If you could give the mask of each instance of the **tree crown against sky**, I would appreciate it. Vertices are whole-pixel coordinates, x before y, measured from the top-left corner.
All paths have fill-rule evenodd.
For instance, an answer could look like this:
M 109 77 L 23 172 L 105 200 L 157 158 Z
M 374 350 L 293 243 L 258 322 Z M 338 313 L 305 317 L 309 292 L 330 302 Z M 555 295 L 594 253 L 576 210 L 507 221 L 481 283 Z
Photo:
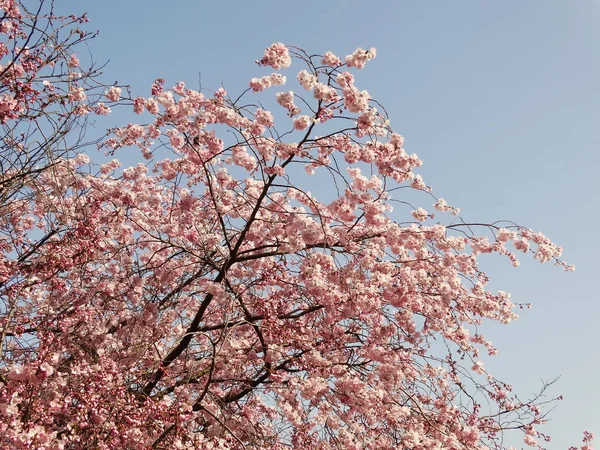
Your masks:
M 5 0 L 1 31 L 6 43 L 2 50 L 2 244 L 1 278 L 2 360 L 0 385 L 1 443 L 9 448 L 425 448 L 502 448 L 504 432 L 512 429 L 534 448 L 548 438 L 541 431 L 547 412 L 545 397 L 521 400 L 511 393 L 512 387 L 489 374 L 479 359 L 480 352 L 497 352 L 480 331 L 486 321 L 508 323 L 517 317 L 508 293 L 488 291 L 488 276 L 478 268 L 478 255 L 496 253 L 518 266 L 517 251 L 570 270 L 560 259 L 561 249 L 542 234 L 512 223 L 467 223 L 414 172 L 422 161 L 403 148 L 404 138 L 392 130 L 385 110 L 354 78 L 377 51 L 360 49 L 342 59 L 329 51 L 319 56 L 275 42 L 256 63 L 277 71 L 250 80 L 248 90 L 238 97 L 221 88 L 211 93 L 189 89 L 181 82 L 170 88 L 157 78 L 148 97 L 133 97 L 125 86 L 102 86 L 93 67 L 81 69 L 76 49 L 87 37 L 78 27 L 85 17 L 55 17 L 51 10 L 26 10 L 22 4 Z M 88 115 L 109 115 L 112 108 L 129 106 L 142 120 L 110 130 L 98 146 L 116 159 L 98 166 L 84 139 Z M 432 207 L 426 209 L 406 203 L 406 189 L 421 192 Z M 121 169 L 119 154 L 138 150 L 140 164 Z M 311 175 L 328 184 L 326 196 L 310 193 Z M 406 215 L 404 223 L 393 219 L 392 207 Z M 591 434 L 585 433 L 583 449 L 590 449 Z M 294 58 L 300 71 L 288 71 Z

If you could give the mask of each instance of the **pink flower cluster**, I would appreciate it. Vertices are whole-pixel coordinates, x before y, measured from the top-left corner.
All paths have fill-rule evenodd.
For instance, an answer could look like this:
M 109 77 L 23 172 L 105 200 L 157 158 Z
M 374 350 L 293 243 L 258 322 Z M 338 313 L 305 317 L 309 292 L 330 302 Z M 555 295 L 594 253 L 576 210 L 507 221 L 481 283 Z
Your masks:
M 340 58 L 336 56 L 336 55 L 329 51 L 324 54 L 321 62 L 325 65 L 333 67 L 338 67 L 342 65 L 343 64 Z
M 71 68 L 75 68 L 79 67 L 80 63 L 79 59 L 78 58 L 75 54 L 71 54 L 68 63 L 68 67 Z
M 422 222 L 426 221 L 429 217 L 429 215 L 427 211 L 422 208 L 416 208 L 418 209 L 412 211 L 411 213 L 412 215 L 417 221 Z
M 273 74 L 259 78 L 252 78 L 249 83 L 249 85 L 253 92 L 259 92 L 264 90 L 272 86 L 277 86 L 284 85 L 286 81 L 286 77 L 278 73 L 273 73 Z
M 334 103 L 338 101 L 339 97 L 337 92 L 335 88 L 322 83 L 317 82 L 313 86 L 313 94 L 315 99 Z
M 349 86 L 343 90 L 344 96 L 344 100 L 346 108 L 351 112 L 356 113 L 362 113 L 366 111 L 369 107 L 369 102 L 371 98 L 369 94 L 366 90 L 359 91 L 353 86 Z
M 304 130 L 309 127 L 312 122 L 312 120 L 309 116 L 303 115 L 294 119 L 293 124 L 294 128 L 297 130 Z
M 237 165 L 242 167 L 248 171 L 251 171 L 255 169 L 257 165 L 257 160 L 252 156 L 248 153 L 246 147 L 242 146 L 235 146 L 232 151 L 232 156 L 233 162 Z
M 263 126 L 270 127 L 274 125 L 274 119 L 272 114 L 270 111 L 264 110 L 260 108 L 256 110 L 255 115 L 255 119 L 258 124 Z
M 373 59 L 377 56 L 377 52 L 375 48 L 370 48 L 369 50 L 365 50 L 361 48 L 357 48 L 351 55 L 346 55 L 345 62 L 348 67 L 354 67 L 358 69 L 362 69 L 369 60 Z
M 309 91 L 313 91 L 312 90 L 318 81 L 318 77 L 314 75 L 305 70 L 298 71 L 297 78 L 298 82 L 301 84 L 303 88 Z
M 112 87 L 106 91 L 105 94 L 106 98 L 110 101 L 115 102 L 119 100 L 121 96 L 121 88 L 117 87 Z
M 300 109 L 294 104 L 294 95 L 293 91 L 288 91 L 286 92 L 277 92 L 276 97 L 277 103 L 283 107 L 288 110 L 290 116 L 296 115 L 300 113 Z
M 18 101 L 12 96 L 8 94 L 0 94 L 0 122 L 4 124 L 7 120 L 16 118 L 22 107 L 20 106 Z
M 262 60 L 257 61 L 257 64 L 262 65 L 266 65 L 271 67 L 277 70 L 291 66 L 291 59 L 288 48 L 283 44 L 278 42 L 273 44 L 265 50 Z

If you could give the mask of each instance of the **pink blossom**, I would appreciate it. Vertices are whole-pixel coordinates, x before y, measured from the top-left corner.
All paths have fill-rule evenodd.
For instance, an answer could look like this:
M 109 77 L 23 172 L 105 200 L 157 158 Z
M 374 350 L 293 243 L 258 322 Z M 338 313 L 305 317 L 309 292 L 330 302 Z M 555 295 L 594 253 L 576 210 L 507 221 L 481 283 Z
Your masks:
M 538 443 L 534 437 L 528 434 L 526 434 L 523 439 L 524 443 L 530 446 L 537 447 L 538 445 Z
M 429 213 L 428 215 L 427 211 L 422 208 L 418 208 L 418 209 L 412 211 L 411 213 L 414 218 L 419 221 L 422 222 L 428 219 L 429 217 Z
M 303 130 L 309 127 L 312 121 L 310 117 L 305 115 L 303 115 L 294 119 L 293 124 L 294 128 L 297 130 Z
M 273 114 L 269 111 L 264 110 L 260 108 L 256 110 L 255 115 L 256 122 L 261 125 L 269 127 L 273 126 L 274 122 Z
M 242 146 L 235 146 L 232 151 L 233 159 L 234 163 L 244 168 L 249 171 L 252 171 L 256 167 L 257 163 L 256 159 L 248 153 L 246 147 Z
M 257 61 L 257 64 L 262 65 L 267 65 L 272 67 L 277 70 L 283 68 L 288 68 L 291 64 L 291 58 L 288 49 L 284 44 L 278 42 L 273 44 L 265 50 L 262 60 Z
M 51 365 L 46 362 L 45 362 L 40 365 L 39 370 L 41 377 L 45 378 L 50 376 L 54 374 L 55 370 L 54 369 Z
M 359 91 L 352 87 L 353 88 L 344 89 L 344 100 L 346 108 L 351 112 L 356 113 L 363 113 L 368 109 L 369 105 L 369 101 L 371 98 L 369 94 L 366 90 Z
M 335 67 L 341 66 L 343 64 L 340 58 L 333 54 L 332 52 L 328 51 L 323 56 L 321 63 L 328 66 Z
M 327 102 L 335 102 L 339 100 L 338 92 L 332 87 L 322 83 L 316 83 L 313 88 L 313 94 L 315 98 L 319 100 L 323 100 Z
M 134 100 L 133 109 L 136 114 L 140 114 L 144 112 L 145 106 L 145 99 L 141 97 L 136 97 Z
M 271 83 L 272 85 L 276 86 L 280 86 L 285 84 L 286 82 L 286 78 L 284 75 L 277 73 L 273 73 L 270 75 Z
M 183 136 L 179 135 L 174 135 L 170 137 L 170 142 L 173 147 L 174 148 L 179 150 L 180 149 L 184 146 L 185 142 L 185 140 Z
M 158 138 L 161 134 L 161 132 L 159 128 L 155 126 L 148 126 L 147 128 L 147 132 L 150 138 L 154 139 Z
M 174 87 L 173 85 L 173 91 L 178 94 L 180 95 L 184 95 L 185 93 L 185 84 L 183 81 L 179 81 Z
M 149 113 L 155 115 L 159 113 L 159 106 L 155 99 L 146 99 L 145 106 L 146 108 Z
M 285 92 L 277 92 L 276 97 L 278 104 L 285 108 L 289 111 L 289 116 L 293 116 L 300 113 L 300 109 L 294 105 L 294 95 L 293 91 L 289 91 Z
M 525 239 L 514 239 L 513 243 L 516 249 L 525 252 L 529 251 L 530 247 L 530 246 L 529 242 Z
M 21 366 L 15 366 L 9 371 L 8 376 L 9 379 L 17 381 L 29 381 L 33 375 L 32 371 L 29 367 Z
M 249 81 L 249 85 L 253 92 L 259 92 L 264 90 L 270 87 L 271 86 L 271 82 L 270 77 L 263 77 L 261 78 L 253 78 Z
M 106 105 L 102 102 L 101 102 L 96 105 L 95 112 L 96 114 L 106 116 L 110 114 L 111 113 L 111 109 Z
M 117 87 L 112 87 L 106 91 L 105 94 L 106 98 L 110 101 L 111 101 L 115 102 L 119 100 L 121 95 L 121 88 Z
M 76 55 L 75 54 L 71 54 L 68 63 L 68 67 L 70 68 L 74 68 L 79 67 L 80 63 L 80 62 Z
M 5 94 L 0 94 L 0 116 L 4 115 L 5 116 L 10 116 L 13 112 L 17 112 L 18 108 L 18 102 L 14 98 L 9 95 Z
M 175 100 L 172 92 L 164 91 L 162 91 L 156 95 L 155 99 L 157 103 L 166 108 L 175 105 Z
M 78 115 L 82 116 L 87 114 L 91 112 L 92 110 L 90 106 L 88 105 L 82 104 L 78 104 L 80 105 L 76 105 L 73 111 L 76 115 Z
M 286 81 L 286 77 L 282 75 L 277 73 L 273 73 L 273 74 L 259 78 L 252 78 L 249 83 L 251 89 L 255 92 L 259 92 L 264 90 L 272 86 L 284 85 Z
M 415 189 L 427 191 L 428 189 L 427 185 L 424 182 L 421 176 L 420 175 L 416 175 L 411 184 L 411 186 Z
M 442 198 L 439 198 L 435 204 L 433 205 L 435 209 L 437 209 L 439 211 L 443 211 L 443 212 L 452 210 L 452 207 L 448 205 L 446 201 Z
M 480 374 L 481 374 L 485 373 L 483 368 L 483 364 L 481 361 L 477 361 L 472 367 L 472 370 L 477 373 Z
M 103 174 L 107 174 L 113 171 L 117 168 L 121 166 L 121 163 L 116 159 L 114 159 L 109 162 L 104 164 L 100 167 L 100 172 Z
M 346 56 L 345 62 L 348 67 L 354 67 L 358 69 L 362 69 L 368 61 L 375 58 L 377 54 L 376 48 L 372 48 L 368 50 L 365 50 L 361 48 L 357 48 L 351 55 Z
M 555 257 L 560 256 L 556 250 L 552 245 L 544 244 L 539 245 L 534 257 L 543 263 L 548 261 Z
M 12 405 L 5 403 L 0 403 L 0 414 L 4 416 L 9 418 L 17 415 L 19 411 L 18 407 L 16 405 Z
M 75 158 L 75 162 L 79 165 L 82 165 L 89 164 L 91 160 L 90 160 L 89 156 L 83 153 L 79 153 Z
M 307 90 L 312 90 L 318 81 L 318 78 L 314 75 L 310 74 L 307 70 L 302 70 L 298 72 L 297 77 L 298 82 Z
M 0 33 L 8 34 L 9 33 L 13 30 L 13 22 L 9 20 L 3 20 L 0 24 Z
M 85 90 L 81 87 L 75 87 L 71 89 L 71 99 L 74 101 L 82 101 L 86 99 L 87 97 Z
M 354 76 L 349 72 L 343 72 L 339 74 L 338 74 L 336 78 L 337 83 L 343 88 L 353 88 L 354 84 Z

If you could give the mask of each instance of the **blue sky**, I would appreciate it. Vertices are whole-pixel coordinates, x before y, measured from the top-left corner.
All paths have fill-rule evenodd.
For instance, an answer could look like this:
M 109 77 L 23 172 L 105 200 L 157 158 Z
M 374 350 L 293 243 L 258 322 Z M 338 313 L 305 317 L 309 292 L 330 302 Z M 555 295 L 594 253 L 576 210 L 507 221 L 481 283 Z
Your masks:
M 484 261 L 492 277 L 492 288 L 511 291 L 515 302 L 534 302 L 533 310 L 523 312 L 520 320 L 508 326 L 492 326 L 487 333 L 501 352 L 485 365 L 499 378 L 510 382 L 525 396 L 540 387 L 540 380 L 562 376 L 550 393 L 564 396 L 546 429 L 554 438 L 548 449 L 564 449 L 579 442 L 583 429 L 600 432 L 600 390 L 597 383 L 600 357 L 597 321 L 600 316 L 597 286 L 600 250 L 598 200 L 600 180 L 600 0 L 415 1 L 403 0 L 380 2 L 344 1 L 261 2 L 131 1 L 59 1 L 62 12 L 88 12 L 91 29 L 100 29 L 101 35 L 89 45 L 97 62 L 111 61 L 104 71 L 106 81 L 130 84 L 135 95 L 147 95 L 152 81 L 161 76 L 170 84 L 182 80 L 195 89 L 201 71 L 203 88 L 218 88 L 221 83 L 232 93 L 245 88 L 249 78 L 265 74 L 252 63 L 271 42 L 280 41 L 318 54 L 330 50 L 342 57 L 360 46 L 378 48 L 378 57 L 357 75 L 357 85 L 387 106 L 393 128 L 405 136 L 407 149 L 418 154 L 425 163 L 419 172 L 438 194 L 460 209 L 465 219 L 483 221 L 509 219 L 544 232 L 565 249 L 564 258 L 578 267 L 574 274 L 524 260 L 517 270 L 502 260 Z

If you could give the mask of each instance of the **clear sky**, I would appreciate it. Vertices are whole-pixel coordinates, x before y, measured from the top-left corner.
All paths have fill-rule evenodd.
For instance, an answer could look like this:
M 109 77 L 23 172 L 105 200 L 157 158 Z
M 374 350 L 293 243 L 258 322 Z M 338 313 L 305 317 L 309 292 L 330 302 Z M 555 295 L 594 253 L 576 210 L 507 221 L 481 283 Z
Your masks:
M 489 261 L 492 288 L 511 291 L 515 302 L 533 302 L 533 309 L 522 312 L 520 320 L 508 326 L 490 326 L 487 333 L 501 352 L 485 366 L 500 379 L 511 382 L 524 397 L 537 390 L 542 380 L 562 376 L 550 393 L 564 396 L 544 430 L 554 437 L 548 449 L 564 449 L 579 442 L 584 429 L 600 434 L 600 358 L 598 324 L 600 313 L 598 282 L 600 278 L 599 196 L 600 190 L 600 0 L 419 1 L 415 0 L 361 1 L 257 1 L 59 0 L 61 12 L 88 12 L 91 29 L 100 29 L 101 35 L 89 45 L 96 61 L 110 60 L 104 79 L 131 85 L 135 95 L 148 95 L 152 80 L 163 77 L 169 85 L 181 80 L 196 89 L 201 71 L 203 88 L 218 88 L 221 83 L 233 94 L 246 87 L 249 78 L 265 74 L 253 64 L 266 47 L 277 40 L 318 54 L 330 50 L 342 57 L 360 46 L 378 48 L 378 57 L 357 75 L 357 84 L 386 106 L 394 129 L 405 136 L 407 150 L 418 153 L 425 163 L 419 172 L 438 195 L 460 208 L 465 219 L 483 221 L 508 219 L 544 232 L 565 249 L 564 258 L 578 267 L 575 273 L 564 273 L 557 268 L 526 261 L 516 270 L 503 260 Z

